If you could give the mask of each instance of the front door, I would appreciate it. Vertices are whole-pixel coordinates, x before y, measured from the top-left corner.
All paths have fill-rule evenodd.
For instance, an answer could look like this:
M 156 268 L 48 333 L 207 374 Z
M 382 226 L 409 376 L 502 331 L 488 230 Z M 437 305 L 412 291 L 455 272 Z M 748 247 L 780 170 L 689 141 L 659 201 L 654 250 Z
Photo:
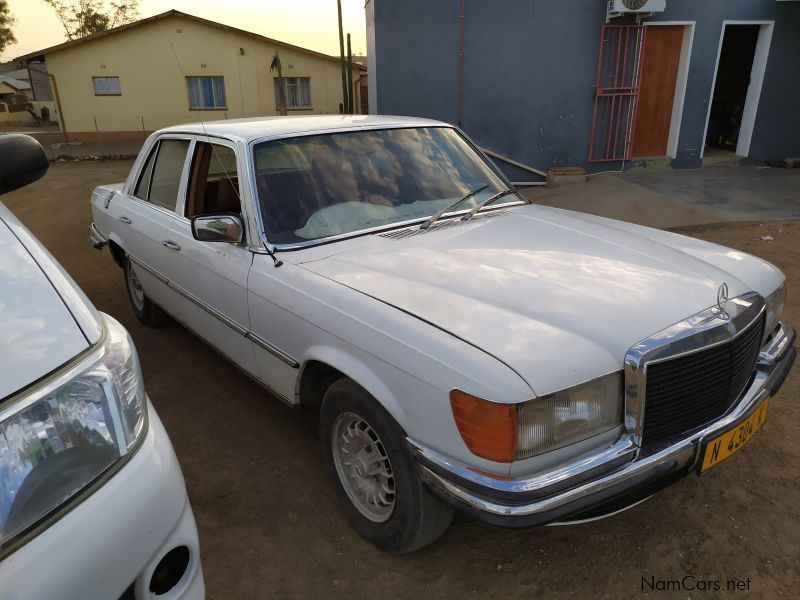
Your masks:
M 633 146 L 632 153 L 634 157 L 658 157 L 667 155 L 669 139 L 684 30 L 683 26 L 647 26 L 641 70 L 641 85 L 636 123 L 633 135 Z
M 180 308 L 171 312 L 198 335 L 205 339 L 242 369 L 256 376 L 257 370 L 251 341 L 246 337 L 250 327 L 247 299 L 247 280 L 253 257 L 252 253 L 242 244 L 222 242 L 201 242 L 193 238 L 190 220 L 193 216 L 224 213 L 242 215 L 236 152 L 233 146 L 221 141 L 214 143 L 199 140 L 195 143 L 183 206 L 179 206 L 180 217 L 172 221 L 167 233 L 169 255 L 164 264 L 164 275 L 181 298 Z

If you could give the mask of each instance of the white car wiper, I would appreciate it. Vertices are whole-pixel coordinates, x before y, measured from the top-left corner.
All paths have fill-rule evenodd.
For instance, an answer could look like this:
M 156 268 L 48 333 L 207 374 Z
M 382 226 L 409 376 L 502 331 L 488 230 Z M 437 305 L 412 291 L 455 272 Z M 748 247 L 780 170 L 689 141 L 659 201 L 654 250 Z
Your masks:
M 477 205 L 468 213 L 462 217 L 461 221 L 466 221 L 471 218 L 484 207 L 489 204 L 499 199 L 517 191 L 515 188 L 513 188 L 498 193 L 490 197 Z
M 477 194 L 489 187 L 489 183 L 470 191 L 465 195 L 456 201 L 438 211 L 434 214 L 420 226 L 421 231 L 428 228 L 444 214 L 450 211 L 460 204 Z

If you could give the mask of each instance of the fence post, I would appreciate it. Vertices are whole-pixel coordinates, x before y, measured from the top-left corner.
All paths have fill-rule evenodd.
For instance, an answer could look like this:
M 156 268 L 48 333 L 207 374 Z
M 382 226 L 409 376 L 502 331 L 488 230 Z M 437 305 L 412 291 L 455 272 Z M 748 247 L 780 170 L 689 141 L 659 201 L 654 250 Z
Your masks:
M 94 122 L 97 135 L 98 149 L 98 156 L 102 157 L 102 141 L 99 129 L 97 120 L 96 115 L 93 115 Z

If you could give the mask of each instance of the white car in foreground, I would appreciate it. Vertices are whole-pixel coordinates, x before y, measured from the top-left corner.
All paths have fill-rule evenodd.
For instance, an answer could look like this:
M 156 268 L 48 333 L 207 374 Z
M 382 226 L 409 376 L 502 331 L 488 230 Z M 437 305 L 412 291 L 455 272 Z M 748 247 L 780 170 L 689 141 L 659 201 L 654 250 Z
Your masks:
M 107 246 L 121 267 L 134 311 L 143 322 L 156 326 L 172 315 L 288 404 L 319 408 L 324 457 L 341 504 L 358 532 L 384 550 L 407 553 L 434 540 L 448 527 L 454 506 L 490 523 L 514 527 L 599 517 L 632 505 L 685 474 L 707 470 L 740 448 L 765 421 L 769 397 L 778 390 L 794 360 L 794 330 L 779 321 L 785 294 L 784 276 L 776 267 L 746 254 L 686 237 L 583 214 L 533 205 L 523 198 L 460 131 L 440 122 L 399 117 L 325 117 L 259 119 L 176 126 L 154 133 L 145 144 L 125 183 L 98 187 L 91 196 L 91 239 L 97 248 Z
M 0 204 L 0 463 L 0 596 L 3 600 L 195 598 L 205 597 L 197 532 L 179 465 L 166 432 L 146 396 L 135 347 L 124 327 L 110 317 L 98 312 L 57 262 L 4 205 Z M 0 136 L 0 195 L 44 176 L 49 164 L 40 145 L 28 136 Z

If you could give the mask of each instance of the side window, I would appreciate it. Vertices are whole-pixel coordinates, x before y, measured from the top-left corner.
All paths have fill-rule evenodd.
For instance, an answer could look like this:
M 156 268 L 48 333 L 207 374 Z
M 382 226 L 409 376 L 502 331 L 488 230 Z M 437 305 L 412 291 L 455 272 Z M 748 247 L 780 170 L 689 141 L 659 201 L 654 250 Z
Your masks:
M 193 158 L 186 207 L 186 218 L 200 215 L 241 212 L 238 176 L 235 151 L 227 146 L 202 142 L 195 144 L 195 154 Z
M 154 204 L 173 211 L 176 207 L 178 196 L 178 191 L 189 146 L 189 140 L 182 140 L 164 139 L 160 143 L 152 173 L 148 201 Z
M 158 144 L 156 144 L 150 154 L 143 170 L 136 185 L 133 195 L 142 200 L 147 200 L 149 187 L 154 163 L 158 148 Z

